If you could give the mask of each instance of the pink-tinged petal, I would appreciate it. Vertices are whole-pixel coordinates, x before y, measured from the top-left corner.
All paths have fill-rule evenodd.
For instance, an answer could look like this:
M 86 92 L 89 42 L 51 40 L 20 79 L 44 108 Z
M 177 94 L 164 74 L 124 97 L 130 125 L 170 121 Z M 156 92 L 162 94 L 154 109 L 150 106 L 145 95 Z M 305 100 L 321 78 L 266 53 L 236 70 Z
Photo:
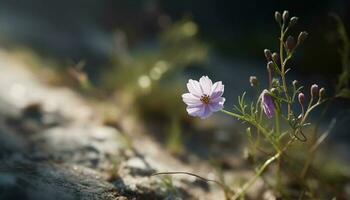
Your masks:
M 218 97 L 214 99 L 211 99 L 211 102 L 214 103 L 222 102 L 222 105 L 225 101 L 225 98 L 223 97 Z
M 204 111 L 205 113 L 205 107 L 207 106 L 203 105 L 199 105 L 201 106 L 187 106 L 186 111 L 187 109 L 187 111 L 190 116 L 194 116 L 195 117 L 203 115 Z
M 212 87 L 211 93 L 210 95 L 212 99 L 214 99 L 218 97 L 222 96 L 222 95 L 224 92 L 224 86 L 220 80 L 219 82 L 215 82 Z
M 209 105 L 209 107 L 212 112 L 216 112 L 223 109 L 225 100 L 225 98 L 221 97 L 218 98 L 214 100 L 216 101 L 211 101 Z
M 209 76 L 202 76 L 199 81 L 203 94 L 210 95 L 212 86 L 212 81 L 207 77 Z
M 201 87 L 199 82 L 194 80 L 190 79 L 187 84 L 188 91 L 195 96 L 200 97 L 203 95 Z
M 185 104 L 194 106 L 198 106 L 203 104 L 200 100 L 200 98 L 193 95 L 194 94 L 188 93 L 186 93 L 182 95 L 182 98 Z
M 209 109 L 210 107 L 211 112 L 216 112 L 222 109 L 223 108 L 223 104 L 209 104 Z
M 204 112 L 200 115 L 198 116 L 202 119 L 205 119 L 212 115 L 212 111 L 210 109 L 208 105 L 207 104 L 204 108 Z

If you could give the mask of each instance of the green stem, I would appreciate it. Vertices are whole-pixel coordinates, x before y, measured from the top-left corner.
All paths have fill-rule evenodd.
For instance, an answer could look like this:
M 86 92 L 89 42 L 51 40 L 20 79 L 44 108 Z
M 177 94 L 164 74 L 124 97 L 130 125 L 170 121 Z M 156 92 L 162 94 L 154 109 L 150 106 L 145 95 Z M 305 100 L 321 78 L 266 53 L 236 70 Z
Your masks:
M 231 199 L 234 200 L 236 200 L 244 194 L 255 182 L 262 174 L 269 165 L 281 156 L 282 152 L 279 152 L 267 160 L 265 162 L 258 170 L 256 174 L 245 184 L 243 186 L 239 192 L 234 195 Z
M 236 200 L 242 196 L 255 182 L 262 174 L 266 169 L 269 165 L 281 157 L 283 153 L 284 152 L 288 149 L 290 145 L 294 142 L 296 138 L 294 136 L 292 139 L 288 141 L 288 142 L 282 150 L 278 151 L 275 155 L 271 157 L 267 160 L 264 163 L 257 171 L 255 175 L 245 184 L 243 186 L 240 190 L 240 191 L 235 194 L 231 199 L 232 200 Z
M 246 119 L 244 117 L 240 115 L 226 110 L 222 109 L 221 111 L 224 113 L 234 117 L 240 120 Z
M 241 115 L 225 110 L 220 110 L 224 113 L 234 117 L 240 120 L 246 121 L 247 122 L 256 127 L 269 141 L 273 146 L 278 153 L 280 150 L 278 146 L 275 142 L 275 141 L 270 135 L 268 131 L 258 123 L 255 121 L 247 118 Z
M 288 92 L 288 88 L 286 83 L 285 72 L 285 68 L 287 61 L 291 58 L 288 55 L 286 60 L 284 60 L 284 46 L 283 48 L 284 42 L 284 38 L 286 31 L 287 33 L 288 27 L 284 31 L 284 23 L 281 29 L 280 38 L 280 55 L 281 73 L 282 85 L 287 101 L 289 102 L 290 100 Z M 287 117 L 289 121 L 289 119 L 291 110 L 291 106 L 290 103 L 287 104 L 288 108 L 288 115 Z

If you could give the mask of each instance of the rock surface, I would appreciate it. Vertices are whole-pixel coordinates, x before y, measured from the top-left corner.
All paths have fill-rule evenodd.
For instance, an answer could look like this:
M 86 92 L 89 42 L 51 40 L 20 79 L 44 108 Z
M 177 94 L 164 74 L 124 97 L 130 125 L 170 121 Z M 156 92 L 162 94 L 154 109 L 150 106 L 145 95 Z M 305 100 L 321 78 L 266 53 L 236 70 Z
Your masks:
M 102 125 L 91 106 L 76 94 L 67 88 L 60 88 L 49 86 L 39 81 L 37 76 L 27 69 L 24 63 L 14 61 L 6 52 L 0 51 L 0 192 L 0 199 L 19 199 L 23 200 L 46 199 L 117 199 L 121 200 L 130 199 L 212 199 L 214 193 L 209 191 L 209 187 L 205 184 L 197 184 L 197 181 L 189 177 L 182 176 L 173 178 L 150 176 L 156 171 L 168 171 L 187 168 L 176 160 L 163 153 L 159 146 L 146 136 L 137 142 L 131 145 L 126 136 L 116 129 Z

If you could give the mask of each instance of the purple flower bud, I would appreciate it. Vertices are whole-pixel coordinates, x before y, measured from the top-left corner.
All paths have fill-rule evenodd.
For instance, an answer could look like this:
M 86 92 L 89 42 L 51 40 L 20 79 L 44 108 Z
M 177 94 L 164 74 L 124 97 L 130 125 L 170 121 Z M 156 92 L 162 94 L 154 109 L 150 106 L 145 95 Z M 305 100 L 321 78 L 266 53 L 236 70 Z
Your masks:
M 286 39 L 285 45 L 288 51 L 290 51 L 294 49 L 295 47 L 295 42 L 294 37 L 290 36 L 288 36 L 287 41 Z
M 310 90 L 312 97 L 316 97 L 314 96 L 318 95 L 319 91 L 319 88 L 317 84 L 313 84 L 310 89 Z
M 299 93 L 298 98 L 299 103 L 302 105 L 304 104 L 305 100 L 305 95 L 303 93 Z
M 271 119 L 273 116 L 275 112 L 275 106 L 272 98 L 268 91 L 268 90 L 265 89 L 262 93 L 261 96 L 261 105 L 265 114 L 266 114 L 267 118 Z

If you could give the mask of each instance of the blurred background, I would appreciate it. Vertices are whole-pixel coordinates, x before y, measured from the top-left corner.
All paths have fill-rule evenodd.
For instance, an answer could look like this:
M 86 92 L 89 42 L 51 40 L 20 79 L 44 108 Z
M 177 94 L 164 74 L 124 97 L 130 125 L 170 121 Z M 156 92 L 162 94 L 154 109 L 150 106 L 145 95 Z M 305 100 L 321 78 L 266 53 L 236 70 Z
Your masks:
M 225 88 L 225 109 L 231 110 L 237 101 L 237 96 L 246 91 L 250 99 L 259 95 L 249 84 L 249 77 L 256 75 L 262 88 L 266 87 L 267 77 L 264 49 L 269 49 L 273 52 L 278 50 L 280 30 L 274 18 L 275 11 L 290 10 L 290 17 L 299 16 L 299 22 L 289 34 L 297 38 L 301 31 L 308 31 L 309 37 L 298 49 L 293 59 L 289 64 L 288 82 L 298 80 L 301 85 L 305 85 L 304 93 L 309 95 L 309 87 L 315 83 L 326 88 L 327 96 L 332 98 L 331 103 L 320 107 L 311 117 L 312 126 L 304 132 L 309 139 L 314 129 L 319 130 L 318 135 L 328 130 L 329 135 L 321 147 L 318 156 L 310 153 L 311 160 L 317 157 L 310 171 L 321 176 L 311 176 L 310 183 L 318 194 L 322 189 L 326 196 L 333 192 L 343 199 L 350 193 L 349 179 L 350 175 L 350 136 L 348 128 L 350 121 L 350 56 L 343 53 L 346 35 L 350 32 L 350 0 L 286 0 L 282 1 L 210 0 L 23 0 L 0 0 L 0 67 L 3 79 L 0 85 L 0 118 L 27 139 L 31 150 L 43 144 L 50 146 L 51 139 L 46 142 L 33 143 L 31 134 L 57 126 L 65 127 L 66 122 L 50 112 L 42 114 L 40 103 L 27 101 L 27 105 L 20 108 L 20 115 L 8 118 L 8 104 L 4 104 L 3 99 L 16 106 L 21 105 L 22 100 L 31 97 L 31 91 L 41 91 L 44 104 L 62 106 L 68 112 L 67 116 L 80 115 L 79 107 L 44 90 L 35 90 L 35 86 L 11 69 L 13 63 L 5 61 L 5 56 L 22 63 L 45 84 L 60 88 L 68 88 L 76 93 L 94 109 L 94 119 L 102 118 L 103 124 L 112 127 L 124 134 L 127 139 L 118 142 L 129 145 L 133 142 L 145 154 L 154 151 L 153 146 L 160 145 L 160 154 L 165 152 L 167 156 L 159 157 L 159 161 L 169 165 L 168 158 L 172 157 L 190 167 L 191 171 L 207 174 L 214 168 L 221 178 L 237 173 L 239 169 L 251 169 L 251 160 L 245 134 L 246 125 L 221 113 L 216 113 L 208 119 L 202 120 L 188 116 L 180 95 L 187 92 L 186 85 L 188 79 L 197 79 L 206 74 L 214 81 L 223 81 Z M 106 154 L 106 158 L 99 156 L 100 162 L 110 159 L 113 164 L 109 182 L 120 183 L 115 171 L 122 162 Z M 291 157 L 296 166 L 286 172 L 301 168 L 295 161 L 304 162 L 308 149 L 301 147 Z M 88 152 L 88 164 L 93 169 L 98 168 Z M 150 138 L 156 142 L 144 146 L 143 138 Z M 292 183 L 288 186 L 292 190 L 302 186 Z M 7 83 L 12 77 L 23 82 Z M 241 179 L 232 178 L 236 185 L 240 185 Z M 127 160 L 131 157 L 123 152 L 123 159 Z M 297 177 L 290 172 L 291 181 Z M 65 146 L 57 145 L 65 153 Z M 338 24 L 343 21 L 344 31 Z M 73 158 L 80 160 L 79 154 Z M 202 165 L 209 170 L 201 170 Z M 18 101 L 11 100 L 14 95 Z M 2 156 L 7 159 L 6 151 Z M 87 147 L 91 138 L 87 138 Z M 82 133 L 89 132 L 82 128 Z M 5 187 L 0 192 L 9 190 Z M 47 121 L 44 115 L 50 116 Z M 5 84 L 12 85 L 9 89 Z
M 161 0 L 62 0 L 58 1 L 44 0 L 0 0 L 0 42 L 1 48 L 13 53 L 37 70 L 49 72 L 40 74 L 52 84 L 65 85 L 73 88 L 87 98 L 97 102 L 103 102 L 102 111 L 107 124 L 117 126 L 127 113 L 135 113 L 144 124 L 146 132 L 175 154 L 186 160 L 188 154 L 204 159 L 209 159 L 214 155 L 219 154 L 224 157 L 226 145 L 230 154 L 242 151 L 240 140 L 241 133 L 239 123 L 219 113 L 207 121 L 200 121 L 187 116 L 180 95 L 186 91 L 185 84 L 188 78 L 197 79 L 204 75 L 208 75 L 215 81 L 222 80 L 225 85 L 226 108 L 231 109 L 236 101 L 236 96 L 246 91 L 254 94 L 248 83 L 249 75 L 256 75 L 263 86 L 266 81 L 266 62 L 262 51 L 266 48 L 276 51 L 278 46 L 278 27 L 274 19 L 274 12 L 288 9 L 291 14 L 299 17 L 299 23 L 290 34 L 296 38 L 300 31 L 306 30 L 309 34 L 307 41 L 299 48 L 295 58 L 290 65 L 292 71 L 289 75 L 290 81 L 297 79 L 308 88 L 313 82 L 327 88 L 328 96 L 333 96 L 338 78 L 342 71 L 342 63 L 339 51 L 342 45 L 338 36 L 336 22 L 330 15 L 337 14 L 343 21 L 346 29 L 350 31 L 350 0 L 284 1 L 267 1 Z M 349 102 L 344 98 L 333 104 L 333 109 L 323 120 L 328 123 L 335 116 L 342 116 L 330 136 L 329 144 L 342 158 L 349 159 L 348 148 L 350 141 L 346 125 L 349 121 Z M 329 125 L 325 122 L 324 129 Z

